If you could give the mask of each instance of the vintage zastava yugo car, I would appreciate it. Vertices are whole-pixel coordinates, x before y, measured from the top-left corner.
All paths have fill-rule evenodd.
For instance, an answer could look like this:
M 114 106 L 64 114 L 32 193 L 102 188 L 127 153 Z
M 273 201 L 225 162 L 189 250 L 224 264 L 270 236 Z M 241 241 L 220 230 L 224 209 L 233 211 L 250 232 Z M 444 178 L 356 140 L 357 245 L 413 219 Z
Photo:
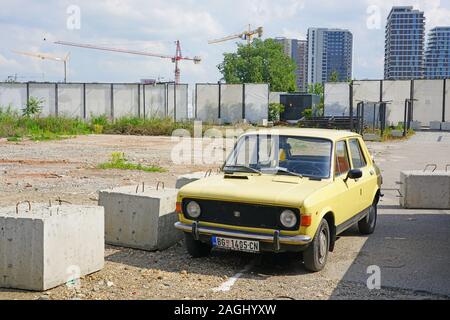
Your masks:
M 381 175 L 360 135 L 345 131 L 314 129 L 287 129 L 261 130 L 247 133 L 240 137 L 223 167 L 223 173 L 188 184 L 179 191 L 177 202 L 179 221 L 174 226 L 184 232 L 187 250 L 194 258 L 208 255 L 212 248 L 217 248 L 255 253 L 264 252 L 302 252 L 305 268 L 311 271 L 321 271 L 326 264 L 328 252 L 333 250 L 337 236 L 356 223 L 361 233 L 366 235 L 374 232 L 377 220 L 377 205 L 380 199 Z

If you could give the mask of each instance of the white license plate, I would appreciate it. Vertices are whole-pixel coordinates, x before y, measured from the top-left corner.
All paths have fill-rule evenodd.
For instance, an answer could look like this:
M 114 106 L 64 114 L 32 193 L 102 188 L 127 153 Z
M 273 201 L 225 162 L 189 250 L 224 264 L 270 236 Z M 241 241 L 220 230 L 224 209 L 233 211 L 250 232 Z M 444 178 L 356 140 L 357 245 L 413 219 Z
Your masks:
M 215 237 L 212 237 L 212 244 L 214 247 L 224 249 L 237 251 L 250 252 L 254 253 L 260 251 L 259 246 L 259 241 L 248 240 L 217 237 L 213 236 Z

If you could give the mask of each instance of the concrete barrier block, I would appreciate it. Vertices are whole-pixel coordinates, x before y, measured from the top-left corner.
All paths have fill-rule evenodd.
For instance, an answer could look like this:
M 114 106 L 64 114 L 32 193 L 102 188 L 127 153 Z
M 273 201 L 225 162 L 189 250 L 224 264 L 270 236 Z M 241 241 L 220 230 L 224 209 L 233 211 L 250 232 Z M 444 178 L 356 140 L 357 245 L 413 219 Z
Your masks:
M 197 173 L 193 173 L 182 175 L 177 178 L 176 185 L 176 189 L 180 189 L 184 186 L 195 181 L 205 178 L 207 175 L 207 173 L 205 172 L 195 172 Z
M 441 129 L 444 131 L 450 131 L 450 122 L 443 122 L 441 125 Z
M 443 124 L 439 121 L 431 121 L 430 124 L 430 129 L 433 130 L 441 130 L 441 124 Z
M 82 276 L 101 270 L 104 265 L 104 208 L 95 206 L 77 206 L 73 205 L 51 206 L 40 204 L 33 204 L 31 210 L 25 208 L 27 204 L 21 204 L 17 213 L 15 207 L 0 208 L 0 287 L 38 291 L 44 291 L 76 279 Z
M 363 139 L 366 141 L 381 141 L 381 139 L 380 135 L 367 133 L 365 135 L 364 133 Z
M 174 224 L 178 219 L 176 212 L 176 199 L 178 190 L 174 189 L 159 189 L 146 187 L 143 192 L 140 187 L 136 191 L 136 186 L 126 186 L 107 190 L 99 191 L 99 204 L 105 208 L 105 237 L 108 244 L 150 251 L 163 250 L 168 248 L 175 244 L 182 239 L 183 233 L 174 228 Z
M 403 137 L 403 131 L 399 130 L 392 130 L 391 132 L 391 136 L 394 137 Z
M 440 171 L 433 172 L 413 171 L 403 171 L 400 176 L 401 183 L 400 188 L 400 192 L 402 196 L 400 199 L 400 205 L 405 208 L 412 209 L 450 209 L 450 172 Z
M 420 130 L 422 127 L 422 123 L 419 121 L 411 121 L 410 126 L 411 129 L 417 131 L 415 130 Z

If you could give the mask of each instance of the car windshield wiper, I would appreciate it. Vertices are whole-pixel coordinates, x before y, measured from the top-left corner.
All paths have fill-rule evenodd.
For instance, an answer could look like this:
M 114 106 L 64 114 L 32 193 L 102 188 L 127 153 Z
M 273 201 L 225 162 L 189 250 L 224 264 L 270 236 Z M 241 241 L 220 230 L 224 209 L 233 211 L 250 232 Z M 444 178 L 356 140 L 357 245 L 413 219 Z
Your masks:
M 277 175 L 281 174 L 285 174 L 293 176 L 297 176 L 298 177 L 303 178 L 303 175 L 293 172 L 292 172 L 285 168 L 284 168 L 279 167 L 275 169 L 277 170 L 276 173 Z
M 258 170 L 244 165 L 228 165 L 224 167 L 224 169 L 225 173 L 244 172 L 254 173 L 261 174 L 261 171 Z M 237 170 L 232 170 L 234 169 L 239 169 Z

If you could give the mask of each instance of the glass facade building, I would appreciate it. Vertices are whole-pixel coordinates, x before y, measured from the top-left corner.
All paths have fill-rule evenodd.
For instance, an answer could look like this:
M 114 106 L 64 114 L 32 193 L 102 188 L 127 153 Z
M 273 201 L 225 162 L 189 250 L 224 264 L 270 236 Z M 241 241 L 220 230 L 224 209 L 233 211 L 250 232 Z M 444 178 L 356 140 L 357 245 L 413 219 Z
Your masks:
M 384 78 L 388 80 L 415 79 L 420 79 L 424 78 L 425 71 L 424 60 L 424 51 L 425 21 L 424 12 L 418 10 L 414 10 L 412 6 L 404 6 L 400 7 L 393 7 L 388 15 L 385 33 L 385 55 Z
M 446 27 L 438 27 L 434 28 L 430 31 L 428 35 L 427 46 L 425 53 L 425 77 L 428 79 L 441 79 L 450 78 L 450 26 Z
M 337 81 L 346 81 L 352 79 L 352 63 L 353 41 L 353 36 L 351 32 L 347 30 L 337 29 L 315 28 L 309 28 L 307 41 L 308 45 L 307 80 L 308 84 L 329 82 L 334 72 L 337 73 Z
M 289 39 L 282 37 L 278 37 L 273 40 L 283 45 L 284 51 L 286 55 L 293 59 L 296 65 L 296 80 L 297 88 L 299 92 L 307 92 L 306 72 L 307 74 L 307 44 L 306 40 Z

